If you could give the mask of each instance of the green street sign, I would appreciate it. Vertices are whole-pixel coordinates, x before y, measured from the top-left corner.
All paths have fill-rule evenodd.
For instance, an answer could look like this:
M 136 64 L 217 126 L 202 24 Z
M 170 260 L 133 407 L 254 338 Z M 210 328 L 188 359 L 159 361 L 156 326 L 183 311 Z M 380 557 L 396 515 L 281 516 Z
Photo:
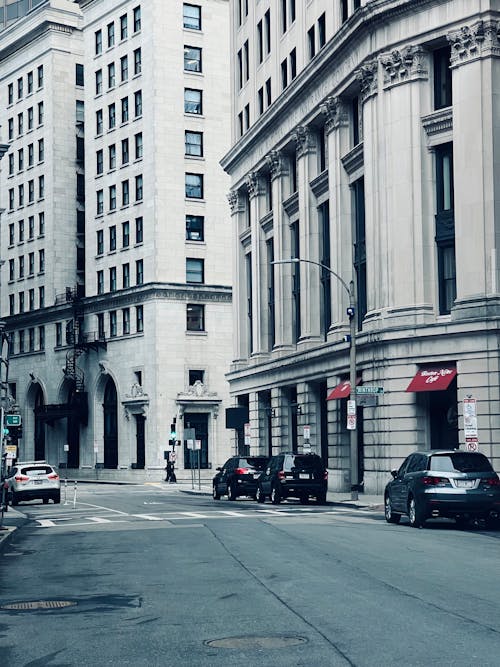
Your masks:
M 384 392 L 384 388 L 382 387 L 366 386 L 360 386 L 356 387 L 356 394 L 383 394 Z
M 6 414 L 5 417 L 5 422 L 6 426 L 20 426 L 21 424 L 21 416 L 16 414 Z

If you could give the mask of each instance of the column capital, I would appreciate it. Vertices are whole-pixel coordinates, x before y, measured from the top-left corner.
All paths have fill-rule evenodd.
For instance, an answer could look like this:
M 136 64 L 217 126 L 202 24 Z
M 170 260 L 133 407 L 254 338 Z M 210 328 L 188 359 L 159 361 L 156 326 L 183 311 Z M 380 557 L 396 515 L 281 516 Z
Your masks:
M 297 158 L 299 158 L 315 151 L 316 146 L 312 132 L 308 126 L 299 125 L 292 131 L 291 136 L 296 145 L 297 153 Z
M 341 126 L 348 124 L 348 117 L 346 107 L 342 98 L 333 96 L 326 97 L 325 103 L 320 104 L 320 110 L 325 118 L 325 130 L 327 134 L 331 133 L 334 129 L 337 129 Z
M 244 210 L 243 203 L 242 199 L 238 190 L 231 190 L 227 195 L 228 200 L 231 212 L 231 215 L 236 215 Z
M 261 194 L 259 174 L 255 171 L 252 171 L 247 174 L 246 181 L 246 186 L 249 198 L 252 199 L 256 197 Z
M 380 62 L 384 69 L 384 88 L 388 88 L 398 84 L 404 83 L 415 80 L 428 78 L 428 53 L 422 47 L 410 45 L 400 50 L 395 50 L 388 54 L 380 56 Z
M 378 61 L 374 59 L 367 61 L 356 70 L 355 75 L 360 85 L 361 101 L 364 103 L 371 97 L 377 94 L 378 90 L 378 82 L 377 78 L 378 70 Z
M 272 180 L 279 177 L 287 174 L 286 162 L 282 153 L 276 150 L 272 150 L 266 157 L 266 161 L 269 169 Z
M 486 21 L 480 20 L 470 26 L 463 26 L 459 30 L 451 32 L 447 34 L 447 39 L 451 46 L 451 66 L 456 67 L 485 56 L 493 56 L 500 57 L 500 42 L 499 38 L 500 22 L 493 20 Z

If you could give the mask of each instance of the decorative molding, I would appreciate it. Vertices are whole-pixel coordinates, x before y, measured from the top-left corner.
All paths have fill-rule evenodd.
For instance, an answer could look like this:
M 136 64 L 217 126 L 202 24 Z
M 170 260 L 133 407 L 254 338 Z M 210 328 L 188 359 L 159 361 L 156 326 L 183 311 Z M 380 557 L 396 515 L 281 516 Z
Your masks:
M 291 218 L 298 213 L 299 209 L 299 199 L 298 192 L 295 192 L 282 203 L 283 208 L 289 217 Z
M 328 96 L 324 103 L 320 104 L 320 110 L 325 117 L 325 130 L 327 134 L 340 127 L 348 125 L 348 115 L 346 110 L 344 101 L 339 97 L 333 96 Z
M 423 127 L 428 138 L 431 138 L 444 133 L 452 132 L 453 128 L 453 115 L 451 106 L 446 108 L 436 111 L 421 118 Z
M 447 34 L 447 39 L 451 46 L 451 55 L 450 62 L 452 67 L 456 67 L 475 60 L 482 57 L 500 57 L 500 46 L 499 33 L 500 25 L 498 21 L 491 20 L 487 21 L 481 20 L 469 26 L 464 26 L 458 30 Z
M 252 171 L 247 174 L 246 180 L 246 186 L 249 198 L 252 199 L 258 196 L 261 192 L 259 175 L 257 171 Z
M 378 82 L 377 78 L 378 70 L 378 61 L 374 59 L 365 62 L 355 72 L 356 78 L 360 84 L 361 100 L 364 103 L 371 97 L 377 94 L 378 90 Z
M 242 199 L 238 190 L 231 190 L 227 195 L 228 200 L 231 212 L 231 215 L 235 215 L 243 211 L 243 204 Z
M 273 229 L 274 219 L 273 215 L 273 211 L 271 210 L 264 215 L 260 218 L 259 223 L 264 233 L 268 233 Z
M 209 392 L 206 386 L 202 382 L 198 380 L 193 385 L 188 387 L 185 391 L 177 394 L 176 402 L 179 409 L 180 418 L 182 418 L 186 409 L 192 410 L 197 408 L 206 409 L 207 407 L 211 409 L 212 415 L 216 420 L 218 415 L 220 405 L 222 401 L 216 392 Z
M 291 134 L 291 139 L 296 143 L 297 159 L 316 151 L 316 146 L 313 134 L 308 126 L 298 125 Z
M 103 375 L 109 375 L 110 373 L 109 369 L 108 362 L 104 361 L 99 361 L 98 364 L 100 372 Z
M 288 174 L 286 162 L 282 153 L 276 150 L 272 150 L 265 158 L 271 175 L 271 180 Z
M 310 181 L 310 186 L 311 190 L 316 198 L 320 197 L 328 191 L 329 187 L 329 173 L 327 169 Z
M 361 142 L 340 159 L 348 176 L 363 168 L 364 164 L 364 144 Z
M 428 79 L 428 54 L 421 46 L 408 46 L 400 50 L 394 50 L 388 55 L 381 55 L 380 61 L 384 69 L 384 88 L 388 88 L 411 81 L 417 80 Z

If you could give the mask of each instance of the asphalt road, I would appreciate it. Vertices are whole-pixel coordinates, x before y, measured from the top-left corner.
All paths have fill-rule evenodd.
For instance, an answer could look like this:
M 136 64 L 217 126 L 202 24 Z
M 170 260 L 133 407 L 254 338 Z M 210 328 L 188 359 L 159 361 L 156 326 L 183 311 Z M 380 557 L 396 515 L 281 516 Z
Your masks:
M 379 512 L 334 506 L 302 506 L 291 501 L 277 507 L 243 499 L 235 502 L 185 494 L 165 486 L 80 486 L 75 506 L 70 492 L 67 505 L 21 504 L 20 508 L 30 519 L 0 548 L 0 663 L 1 667 L 132 666 L 188 666 L 331 667 L 351 665 L 358 667 L 422 666 L 487 667 L 500 665 L 500 605 L 498 591 L 498 560 L 500 533 L 457 529 L 452 522 L 438 521 L 421 530 L 386 524 Z M 69 606 L 40 609 L 61 602 Z

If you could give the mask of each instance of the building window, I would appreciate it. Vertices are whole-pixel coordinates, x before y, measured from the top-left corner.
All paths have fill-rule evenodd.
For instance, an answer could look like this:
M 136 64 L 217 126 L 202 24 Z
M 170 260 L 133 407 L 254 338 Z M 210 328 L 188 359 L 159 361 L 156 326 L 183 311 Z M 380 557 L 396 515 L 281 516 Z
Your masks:
M 367 274 L 365 215 L 365 199 L 364 178 L 359 178 L 353 185 L 352 189 L 354 220 L 354 267 L 356 284 L 357 304 L 357 326 L 358 330 L 362 330 L 362 324 L 367 311 Z
M 33 166 L 34 162 L 34 147 L 33 143 L 29 143 L 31 144 L 28 144 L 28 165 L 29 167 Z
M 13 259 L 9 259 L 9 281 L 14 281 L 15 279 L 15 260 Z
M 204 260 L 195 258 L 186 258 L 186 283 L 204 283 Z
M 142 305 L 140 306 L 136 306 L 136 331 L 139 332 L 143 332 L 144 330 L 144 320 L 143 311 L 143 307 Z
M 35 291 L 33 288 L 29 290 L 29 310 L 32 311 L 35 309 Z
M 44 235 L 45 227 L 45 219 L 44 212 L 40 212 L 38 218 L 39 216 L 39 225 L 38 223 L 39 231 L 39 235 L 42 236 Z
M 95 32 L 95 55 L 100 55 L 102 52 L 102 30 L 99 30 Z
M 120 17 L 120 39 L 123 40 L 127 38 L 128 36 L 128 18 L 126 14 Z
M 34 182 L 35 181 L 32 180 L 28 181 L 28 200 L 29 204 L 34 202 L 35 192 Z
M 186 327 L 188 331 L 205 331 L 205 321 L 204 305 L 196 304 L 187 304 L 187 316 Z
M 28 350 L 29 352 L 33 352 L 35 348 L 35 330 L 32 326 L 28 331 Z
M 97 294 L 103 294 L 104 292 L 104 272 L 100 269 L 97 273 Z
M 98 175 L 102 174 L 104 169 L 103 151 L 104 150 L 100 149 L 96 152 L 96 171 L 97 175 Z
M 9 175 L 13 175 L 15 170 L 15 160 L 14 155 L 15 154 L 11 153 L 9 155 Z
M 40 286 L 39 289 L 39 308 L 44 308 L 45 304 L 45 290 L 44 286 Z
M 9 245 L 12 246 L 15 242 L 15 227 L 14 223 L 10 223 L 9 226 Z
M 102 94 L 102 84 L 103 80 L 102 75 L 102 70 L 100 69 L 95 72 L 95 94 L 98 95 Z
M 19 241 L 21 244 L 24 240 L 24 220 L 20 219 L 18 223 L 18 235 Z
M 135 221 L 135 244 L 139 244 L 143 242 L 143 219 L 142 217 L 138 217 Z
M 25 334 L 23 330 L 21 330 L 18 337 L 19 343 L 19 353 L 21 354 L 25 352 Z
M 23 313 L 25 309 L 24 302 L 25 304 L 24 297 L 24 292 L 20 292 L 18 296 L 19 298 L 19 313 Z
M 121 82 L 124 82 L 128 80 L 128 56 L 126 55 L 120 58 L 120 76 Z
M 24 184 L 22 184 L 18 186 L 18 206 L 20 207 L 24 206 Z
M 143 138 L 142 131 L 141 133 L 137 133 L 135 136 L 135 159 L 141 159 L 143 156 Z
M 123 289 L 130 287 L 130 267 L 129 263 L 126 263 L 122 265 L 122 285 Z
M 117 237 L 116 232 L 116 226 L 114 225 L 109 228 L 109 248 L 110 252 L 112 252 L 116 250 Z
M 14 315 L 15 313 L 15 298 L 13 294 L 10 294 L 9 297 L 9 315 Z
M 129 104 L 128 97 L 126 97 L 121 99 L 121 123 L 125 123 L 128 122 L 129 118 Z
M 127 335 L 130 334 L 130 309 L 125 307 L 122 311 L 122 329 L 123 335 Z
M 127 138 L 122 140 L 121 145 L 121 160 L 123 166 L 129 162 L 129 139 Z
M 203 132 L 187 131 L 186 129 L 185 134 L 185 155 L 190 156 L 194 156 L 203 157 Z
M 129 182 L 130 181 L 126 180 L 122 182 L 122 206 L 128 206 L 130 202 L 129 193 Z
M 43 325 L 38 327 L 39 346 L 39 350 L 42 351 L 45 349 L 45 325 L 44 327 Z
M 436 212 L 435 221 L 436 233 L 435 237 L 437 246 L 438 260 L 439 307 L 440 314 L 450 314 L 456 298 L 455 234 L 454 217 L 453 151 L 453 143 L 448 143 L 435 148 L 436 172 Z
M 434 84 L 434 110 L 448 107 L 452 105 L 452 72 L 450 67 L 451 47 L 449 46 L 434 51 L 433 58 Z
M 341 8 L 341 22 L 344 23 L 348 18 L 348 0 L 340 0 Z
M 105 337 L 104 315 L 105 314 L 101 313 L 100 312 L 97 316 L 97 320 L 98 336 L 99 340 L 103 340 Z
M 134 50 L 134 75 L 137 75 L 141 73 L 142 69 L 142 61 L 141 48 L 137 48 L 139 49 Z
M 143 175 L 139 175 L 135 177 L 135 201 L 136 203 L 143 200 Z
M 184 109 L 185 113 L 201 115 L 202 113 L 202 91 L 200 90 L 186 88 L 184 91 Z
M 136 261 L 136 285 L 142 285 L 144 281 L 144 273 L 143 260 L 142 259 Z
M 102 215 L 104 210 L 104 201 L 103 190 L 98 190 L 96 193 L 96 214 L 98 215 Z
M 11 188 L 9 190 L 9 210 L 13 210 L 14 208 L 15 199 L 14 190 L 15 189 Z
M 17 79 L 17 98 L 18 100 L 22 99 L 23 95 L 23 79 L 22 77 Z
M 34 216 L 29 216 L 28 221 L 28 237 L 31 241 L 34 237 Z
M 108 89 L 109 89 L 113 88 L 116 84 L 116 71 L 114 62 L 109 64 L 108 65 Z
M 261 116 L 264 110 L 264 90 L 262 86 L 258 91 L 258 114 Z
M 57 324 L 56 322 L 56 347 L 61 347 L 62 345 L 62 323 L 58 322 Z
M 38 125 L 42 125 L 44 120 L 44 104 L 43 102 L 39 102 L 37 106 L 38 120 Z
M 281 62 L 281 76 L 282 90 L 283 90 L 287 87 L 288 83 L 288 74 L 287 61 L 285 58 L 285 60 Z
M 184 46 L 184 69 L 185 71 L 202 73 L 202 52 L 201 48 L 190 46 Z
M 292 315 L 293 337 L 295 344 L 299 341 L 301 334 L 301 298 L 300 263 L 292 264 Z M 299 221 L 295 221 L 290 227 L 290 239 L 291 257 L 300 258 L 300 236 Z
M 109 201 L 109 210 L 112 211 L 116 209 L 116 185 L 112 185 L 108 187 Z
M 115 144 L 111 144 L 108 148 L 108 155 L 109 169 L 113 171 L 116 167 L 116 146 Z
M 79 86 L 83 87 L 84 85 L 84 68 L 83 64 L 79 64 L 77 63 L 75 67 L 75 82 L 77 86 Z
M 43 87 L 44 81 L 44 74 L 43 65 L 39 65 L 37 69 L 37 82 L 38 88 L 39 88 Z
M 96 243 L 97 255 L 102 255 L 104 252 L 104 235 L 103 230 L 98 230 L 96 233 Z
M 191 215 L 187 214 L 186 217 L 186 239 L 193 241 L 204 241 L 204 217 L 199 215 Z
M 142 91 L 138 91 L 134 93 L 134 104 L 135 116 L 136 118 L 142 115 Z
M 134 33 L 138 33 L 141 29 L 141 10 L 140 6 L 137 7 L 133 9 L 133 13 Z
M 296 50 L 295 48 L 291 50 L 290 57 L 290 74 L 291 80 L 295 79 L 297 74 L 297 63 Z
M 196 5 L 188 4 L 184 3 L 183 8 L 183 27 L 186 29 L 201 30 L 201 7 Z
M 8 138 L 9 140 L 13 140 L 14 136 L 14 120 L 15 119 L 12 118 L 8 119 Z
M 111 23 L 107 25 L 107 47 L 109 48 L 115 45 L 115 35 L 114 22 Z
M 99 135 L 103 133 L 103 113 L 102 109 L 100 109 L 96 111 L 96 134 Z
M 321 268 L 320 275 L 321 290 L 320 297 L 320 324 L 323 338 L 326 342 L 328 333 L 331 323 L 331 273 L 325 269 Z M 320 263 L 325 267 L 330 267 L 331 263 L 330 242 L 330 225 L 329 202 L 327 201 L 318 207 L 318 221 L 319 225 L 321 256 Z
M 9 83 L 11 84 L 8 84 L 8 105 L 9 105 L 13 104 L 14 100 L 14 88 L 13 83 Z
M 122 247 L 124 248 L 129 247 L 130 239 L 130 226 L 128 221 L 126 221 L 122 223 Z
M 324 12 L 318 19 L 318 44 L 320 49 L 325 45 L 326 41 L 326 16 Z
M 195 198 L 202 199 L 204 190 L 203 175 L 199 174 L 187 173 L 185 175 L 185 196 L 188 198 Z
M 115 127 L 116 123 L 116 112 L 115 103 L 113 103 L 108 106 L 108 125 L 109 129 L 113 129 Z
M 308 49 L 309 59 L 313 59 L 315 55 L 316 51 L 315 44 L 315 27 L 314 25 L 308 30 L 307 35 Z
M 18 123 L 18 135 L 22 135 L 23 133 L 23 114 L 21 113 L 19 113 L 17 117 Z
M 24 256 L 22 255 L 18 258 L 19 266 L 19 278 L 23 278 L 24 276 Z
M 117 335 L 117 312 L 115 311 L 110 311 L 109 315 L 110 331 L 110 337 L 116 337 Z
M 32 130 L 34 127 L 34 111 L 33 107 L 29 107 L 27 111 L 28 125 L 28 130 Z

